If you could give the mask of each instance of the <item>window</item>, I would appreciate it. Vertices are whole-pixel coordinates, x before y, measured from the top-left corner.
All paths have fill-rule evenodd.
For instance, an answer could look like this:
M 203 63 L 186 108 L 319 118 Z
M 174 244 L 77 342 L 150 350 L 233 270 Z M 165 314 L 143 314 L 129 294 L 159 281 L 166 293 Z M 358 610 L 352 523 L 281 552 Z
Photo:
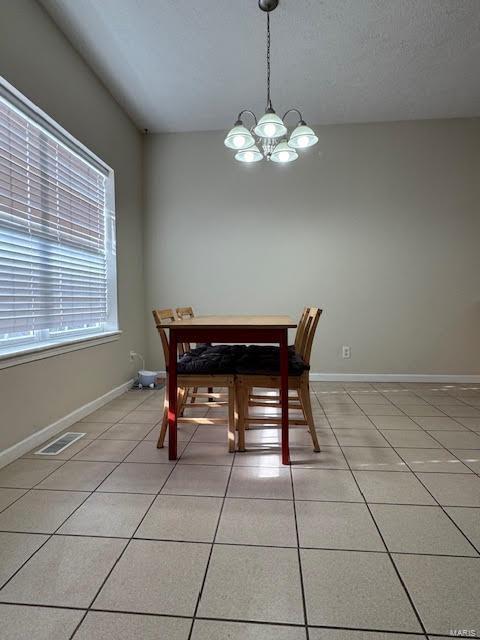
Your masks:
M 0 82 L 0 357 L 114 332 L 118 329 L 117 313 L 114 196 L 114 172 L 6 83 Z

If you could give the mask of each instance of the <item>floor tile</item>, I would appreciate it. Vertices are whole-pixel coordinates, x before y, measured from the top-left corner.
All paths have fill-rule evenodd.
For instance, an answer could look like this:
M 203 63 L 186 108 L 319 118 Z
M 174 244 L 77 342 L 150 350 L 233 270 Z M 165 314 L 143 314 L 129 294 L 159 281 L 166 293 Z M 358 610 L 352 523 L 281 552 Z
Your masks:
M 140 441 L 151 431 L 151 426 L 147 424 L 117 423 L 104 432 L 98 437 L 101 439 L 110 439 Z
M 441 505 L 448 506 L 463 506 L 480 507 L 480 478 L 472 474 L 468 475 L 456 474 L 432 473 L 417 473 L 418 477 Z
M 480 565 L 480 558 L 459 558 L 435 556 L 401 555 L 394 555 L 394 561 L 397 566 L 422 620 L 428 632 L 449 635 L 451 629 L 479 629 L 479 623 L 480 581 L 478 580 Z
M 477 550 L 480 550 L 480 508 L 447 507 L 446 506 L 445 510 L 472 543 L 476 546 Z
M 79 422 L 86 422 L 107 423 L 114 424 L 124 416 L 129 411 L 124 409 L 120 410 L 110 410 L 102 408 L 93 412 Z
M 315 452 L 310 448 L 290 448 L 291 460 L 291 464 L 297 468 L 328 469 L 348 469 L 348 464 L 340 447 L 336 446 L 321 446 L 321 452 Z
M 90 611 L 85 618 L 75 636 L 75 640 L 133 640 L 137 639 L 142 640 L 188 640 L 191 621 L 187 619 L 173 618 L 143 615 Z
M 159 422 L 162 418 L 163 411 L 157 410 L 153 410 L 149 411 L 137 409 L 129 412 L 118 421 L 122 423 L 136 424 L 148 424 L 151 426 L 153 426 Z
M 192 616 L 204 575 L 210 550 L 210 545 L 205 544 L 140 540 L 133 540 L 112 572 L 95 601 L 94 608 L 147 613 L 158 613 L 170 615 Z
M 126 493 L 138 493 L 155 494 L 159 492 L 171 472 L 170 465 L 135 463 L 122 463 L 113 471 L 99 487 L 98 491 Z
M 404 634 L 363 631 L 336 629 L 324 629 L 311 627 L 309 630 L 309 636 L 310 640 L 424 640 L 426 636 L 418 634 Z
M 191 640 L 297 640 L 306 640 L 306 633 L 304 629 L 299 627 L 249 623 L 228 622 L 209 620 L 196 620 L 194 624 L 192 637 Z
M 62 465 L 64 461 L 43 460 L 19 459 L 0 469 L 0 487 L 9 488 L 23 488 L 27 489 L 34 486 Z
M 480 452 L 472 450 L 466 449 L 451 449 L 452 453 L 461 460 L 463 464 L 471 470 L 480 475 Z
M 412 419 L 407 416 L 379 416 L 371 418 L 376 427 L 380 429 L 391 430 L 395 429 L 408 430 L 420 430 L 420 427 Z
M 342 447 L 345 456 L 351 468 L 355 470 L 390 471 L 408 471 L 408 467 L 393 449 L 389 448 L 353 447 Z
M 2 622 L 2 633 L 5 640 L 69 640 L 85 612 L 80 611 L 16 605 L 0 605 L 0 618 Z
M 273 444 L 268 445 L 259 445 L 250 447 L 247 451 L 242 452 L 235 455 L 234 462 L 234 466 L 251 466 L 282 467 L 282 460 L 281 449 L 277 446 Z M 291 447 L 291 456 L 293 456 L 293 447 Z
M 128 537 L 132 536 L 152 501 L 152 495 L 109 493 L 95 493 L 84 502 L 61 527 L 58 533 L 76 535 L 119 537 Z
M 177 442 L 188 442 L 196 431 L 197 429 L 197 424 L 179 424 L 177 427 Z M 157 442 L 160 432 L 160 426 L 158 425 L 152 428 L 145 438 L 145 440 Z M 168 442 L 168 429 L 167 431 L 165 441 L 165 447 Z
M 227 446 L 225 442 L 219 443 L 211 442 L 207 443 L 197 442 L 189 442 L 179 459 L 179 464 L 193 464 L 216 465 L 227 466 L 232 465 L 234 459 L 234 455 L 228 452 Z
M 262 500 L 235 498 L 230 499 L 226 498 L 215 542 L 229 543 L 243 545 L 259 545 L 292 547 L 297 545 L 294 510 L 292 501 L 274 500 Z
M 426 404 L 424 405 L 402 405 L 402 409 L 406 414 L 414 419 L 417 417 L 441 417 L 445 414 L 440 410 L 432 406 Z
M 228 431 L 227 426 L 209 425 L 205 425 L 201 424 L 194 433 L 192 438 L 192 442 L 217 443 L 223 443 L 227 448 L 228 440 Z M 247 440 L 248 438 L 248 431 L 247 433 Z
M 74 460 L 93 461 L 99 461 L 120 462 L 124 460 L 127 456 L 135 447 L 137 443 L 135 441 L 117 440 L 104 440 L 96 439 L 79 453 L 74 456 Z
M 475 431 L 479 431 L 480 429 L 480 418 L 463 418 L 461 417 L 456 419 L 460 423 L 470 429 L 472 429 Z
M 54 461 L 68 460 L 81 451 L 89 444 L 94 441 L 87 436 L 84 436 L 53 457 Z M 26 459 L 45 460 L 52 460 L 52 456 L 47 454 L 39 454 L 35 453 L 58 438 L 60 436 L 55 436 L 41 445 L 39 445 L 22 457 Z M 72 428 L 66 432 L 73 432 Z
M 363 499 L 359 491 L 351 472 L 344 470 L 327 470 L 301 469 L 293 468 L 292 470 L 295 495 L 295 500 L 309 500 L 332 501 L 355 502 L 363 502 Z
M 289 468 L 257 467 L 234 467 L 232 473 L 227 494 L 230 497 L 259 498 L 286 499 L 292 499 L 292 490 L 290 472 Z
M 394 430 L 382 430 L 383 435 L 390 444 L 392 446 L 396 448 L 400 447 L 404 447 L 408 448 L 412 447 L 419 448 L 441 449 L 443 447 L 438 442 L 427 433 L 423 431 L 403 430 L 396 429 Z
M 415 420 L 422 428 L 426 430 L 437 431 L 450 431 L 454 430 L 461 431 L 466 431 L 465 427 L 464 427 L 452 418 L 448 417 L 419 417 Z
M 435 472 L 458 473 L 468 473 L 469 469 L 454 455 L 444 449 L 432 449 L 422 448 L 418 449 L 412 448 L 396 448 L 397 452 L 408 465 L 413 472 Z
M 331 549 L 350 549 L 372 551 L 386 551 L 367 507 L 363 504 L 326 502 L 302 501 L 296 500 L 296 510 L 300 547 L 311 547 Z
M 206 542 L 213 541 L 222 503 L 222 498 L 192 496 L 158 495 L 134 537 L 168 540 Z
M 171 466 L 175 466 L 175 461 L 170 461 L 169 458 L 168 446 L 158 449 L 152 441 L 144 440 L 137 445 L 133 451 L 129 454 L 124 462 L 155 463 L 168 464 Z M 186 445 L 186 442 L 177 442 L 177 454 L 180 456 Z
M 393 552 L 428 554 L 477 556 L 477 553 L 440 507 L 428 506 L 379 505 L 371 505 L 371 510 L 384 539 L 388 549 Z
M 354 475 L 367 502 L 372 503 L 418 504 L 419 505 L 434 505 L 437 503 L 413 473 L 396 473 L 380 471 L 379 472 L 367 471 L 356 471 Z
M 117 463 L 105 462 L 68 461 L 61 467 L 38 485 L 38 489 L 90 491 L 95 490 L 103 481 L 116 467 Z
M 47 535 L 15 533 L 0 532 L 0 587 L 4 584 L 37 549 L 48 539 Z
M 118 539 L 75 537 L 65 536 L 53 536 L 27 563 L 0 592 L 0 599 L 9 602 L 64 606 L 88 607 L 109 571 L 125 546 L 126 542 Z
M 289 444 L 292 446 L 301 446 L 310 447 L 313 451 L 313 442 L 309 431 L 303 427 L 290 427 L 289 432 Z M 316 429 L 317 438 L 321 447 L 324 446 L 330 446 L 338 444 L 332 430 L 325 428 Z M 280 447 L 281 436 L 277 442 Z
M 301 553 L 302 566 L 308 621 L 310 625 L 320 625 L 416 632 L 421 630 L 417 619 L 387 554 L 352 551 L 309 550 L 303 549 Z
M 304 623 L 297 549 L 290 549 L 215 545 L 213 550 L 198 612 L 199 616 L 206 617 L 289 623 Z
M 380 432 L 376 430 L 339 429 L 335 432 L 339 445 L 343 447 L 346 446 L 374 447 L 389 447 L 390 445 Z
M 437 440 L 444 446 L 450 449 L 465 449 L 480 450 L 480 434 L 464 431 L 461 432 L 457 431 L 444 431 L 440 432 L 432 432 Z
M 375 429 L 375 426 L 369 418 L 365 416 L 346 416 L 344 417 L 333 417 L 329 420 L 331 425 L 334 430 L 342 428 L 369 429 Z
M 194 465 L 178 465 L 173 471 L 161 492 L 163 494 L 167 494 L 209 496 L 224 496 L 230 472 L 230 467 Z
M 84 432 L 88 435 L 84 436 L 88 439 L 94 439 L 96 438 L 112 426 L 113 426 L 113 423 L 97 422 L 78 422 L 73 425 L 61 433 L 72 432 Z
M 31 490 L 0 514 L 0 531 L 13 531 L 33 533 L 53 533 L 66 519 L 89 495 L 85 492 L 61 491 L 49 491 Z
M 454 417 L 480 417 L 480 410 L 474 407 L 462 405 L 456 405 L 452 406 L 450 405 L 442 406 L 442 410 L 446 415 Z
M 392 405 L 381 404 L 375 405 L 362 405 L 362 409 L 367 416 L 375 417 L 382 416 L 398 416 L 403 415 L 402 411 L 396 407 Z
M 26 493 L 26 489 L 14 489 L 0 488 L 0 511 L 4 510 L 7 507 L 14 502 L 19 498 Z

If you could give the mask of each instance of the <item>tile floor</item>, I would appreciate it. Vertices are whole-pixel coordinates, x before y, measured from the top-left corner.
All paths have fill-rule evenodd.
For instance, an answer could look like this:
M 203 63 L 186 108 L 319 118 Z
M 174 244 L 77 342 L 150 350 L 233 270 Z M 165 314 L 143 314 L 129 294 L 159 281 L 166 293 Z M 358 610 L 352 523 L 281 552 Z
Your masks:
M 226 428 L 189 425 L 179 427 L 179 461 L 169 463 L 166 450 L 155 449 L 164 392 L 130 391 L 70 428 L 88 434 L 54 459 L 29 454 L 0 470 L 0 635 L 3 640 L 132 640 L 308 640 L 367 640 L 447 637 L 462 630 L 480 633 L 480 387 L 471 385 L 312 383 L 312 401 L 322 452 L 315 455 L 304 428 L 291 428 L 292 464 L 290 468 L 280 466 L 277 429 L 251 429 L 247 434 L 248 452 L 231 455 L 226 452 Z

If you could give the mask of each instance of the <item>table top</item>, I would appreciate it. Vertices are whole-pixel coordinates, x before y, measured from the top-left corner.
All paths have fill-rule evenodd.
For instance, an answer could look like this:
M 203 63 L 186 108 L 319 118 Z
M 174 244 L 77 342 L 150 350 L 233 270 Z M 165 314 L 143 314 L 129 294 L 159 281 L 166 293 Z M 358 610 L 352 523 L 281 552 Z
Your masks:
M 275 316 L 263 315 L 242 315 L 238 316 L 228 315 L 223 315 L 215 316 L 198 316 L 191 318 L 162 323 L 160 327 L 168 329 L 172 327 L 186 329 L 190 328 L 194 329 L 203 328 L 222 328 L 226 329 L 230 328 L 281 329 L 295 328 L 298 325 L 289 316 L 279 315 Z

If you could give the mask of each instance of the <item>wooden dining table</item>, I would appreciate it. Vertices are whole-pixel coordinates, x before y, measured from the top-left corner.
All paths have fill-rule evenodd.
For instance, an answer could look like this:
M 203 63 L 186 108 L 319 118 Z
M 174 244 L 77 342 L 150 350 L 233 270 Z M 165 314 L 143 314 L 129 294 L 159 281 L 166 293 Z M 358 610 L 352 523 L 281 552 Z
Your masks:
M 280 355 L 280 388 L 282 464 L 290 464 L 289 446 L 288 413 L 288 329 L 297 327 L 296 323 L 288 316 L 249 315 L 241 316 L 201 316 L 164 323 L 159 326 L 169 331 L 168 398 L 169 456 L 169 460 L 177 460 L 177 356 L 179 343 L 255 343 L 278 344 Z

